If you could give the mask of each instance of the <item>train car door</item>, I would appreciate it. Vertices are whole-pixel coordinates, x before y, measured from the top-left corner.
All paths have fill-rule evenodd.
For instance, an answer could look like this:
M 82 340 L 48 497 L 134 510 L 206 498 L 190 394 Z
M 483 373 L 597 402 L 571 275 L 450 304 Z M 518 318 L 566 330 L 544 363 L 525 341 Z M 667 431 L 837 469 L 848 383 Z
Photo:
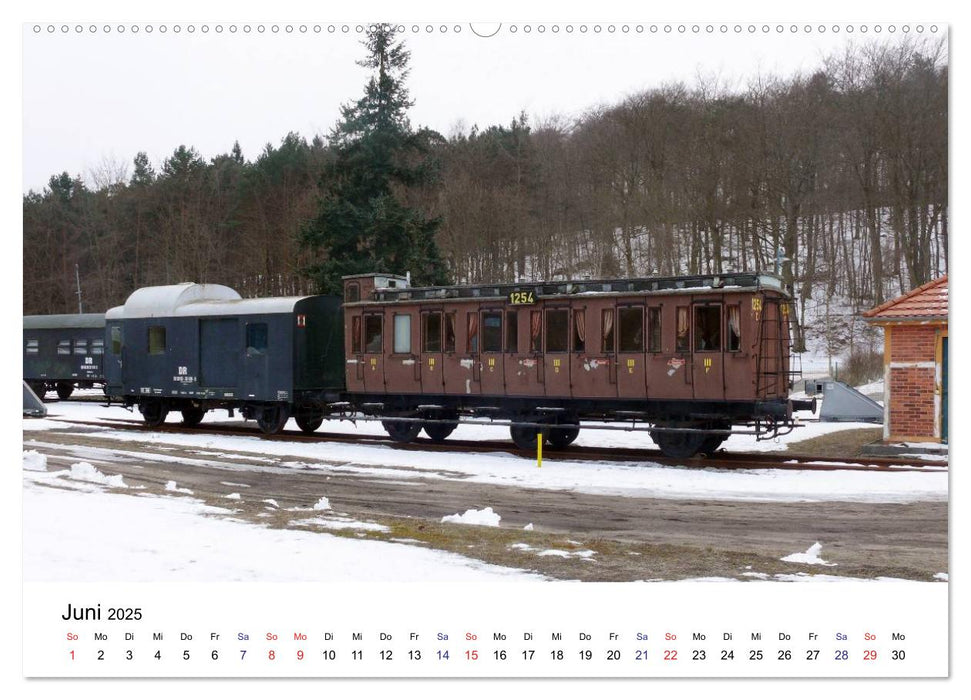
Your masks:
M 569 339 L 571 330 L 570 306 L 547 306 L 544 311 L 544 349 L 543 360 L 545 396 L 550 397 L 560 397 L 567 398 L 571 396 Z
M 724 374 L 725 396 L 726 400 L 751 400 L 754 395 L 754 385 L 752 375 L 755 370 L 753 355 L 756 349 L 754 340 L 756 336 L 754 332 L 751 308 L 747 309 L 739 297 L 726 296 L 723 324 L 724 334 Z
M 572 397 L 577 398 L 596 398 L 617 397 L 617 382 L 614 323 L 614 299 L 591 299 L 581 304 L 574 304 L 571 310 L 572 322 L 570 362 L 571 366 Z
M 365 365 L 363 351 L 363 316 L 360 309 L 348 309 L 345 313 L 345 379 L 347 390 L 352 393 L 365 391 L 364 378 Z
M 445 358 L 443 364 L 445 388 L 447 394 L 480 395 L 481 369 L 479 353 L 480 332 L 478 307 L 467 304 L 446 309 L 445 318 Z
M 506 346 L 507 354 L 504 364 L 506 394 L 516 396 L 536 396 L 544 393 L 540 379 L 542 369 L 537 365 L 541 365 L 542 333 L 541 311 L 531 305 L 521 306 L 511 304 L 506 311 Z
M 482 307 L 480 314 L 479 324 L 480 330 L 480 352 L 481 372 L 480 388 L 482 395 L 501 397 L 505 395 L 504 354 L 503 350 L 504 340 L 504 316 L 502 307 Z
M 646 315 L 648 339 L 647 354 L 647 379 L 649 396 L 658 399 L 690 399 L 693 395 L 691 384 L 690 322 L 690 305 L 677 298 L 670 298 L 661 303 L 649 298 Z
M 693 303 L 691 308 L 692 368 L 692 381 L 695 399 L 723 400 L 725 396 L 724 377 L 724 353 L 723 304 L 719 302 L 704 301 Z
M 236 318 L 200 319 L 200 370 L 199 385 L 208 388 L 233 388 L 237 386 L 239 366 L 239 323 Z
M 645 341 L 645 308 L 643 304 L 617 303 L 615 316 L 617 351 L 617 397 L 622 398 L 644 398 L 647 391 Z
M 419 322 L 415 319 L 416 314 L 411 310 L 392 308 L 386 313 L 385 324 L 390 332 L 390 353 L 385 362 L 384 370 L 386 392 L 398 394 L 421 394 L 421 371 L 419 351 Z
M 368 393 L 381 394 L 385 393 L 384 365 L 385 361 L 384 355 L 387 344 L 385 340 L 386 331 L 384 314 L 380 311 L 362 313 L 362 353 L 361 358 L 363 370 L 363 377 L 364 391 Z
M 444 310 L 441 306 L 436 308 L 424 308 L 420 314 L 421 322 L 421 352 L 420 356 L 421 372 L 421 386 L 423 394 L 434 395 L 444 393 L 444 356 L 443 347 L 445 324 Z
M 260 399 L 277 398 L 269 395 L 269 381 L 270 329 L 267 320 L 263 319 L 244 322 L 244 349 L 242 361 L 242 380 L 239 386 L 246 397 Z M 279 351 L 281 338 L 277 335 L 275 351 Z M 299 332 L 299 325 L 295 332 Z

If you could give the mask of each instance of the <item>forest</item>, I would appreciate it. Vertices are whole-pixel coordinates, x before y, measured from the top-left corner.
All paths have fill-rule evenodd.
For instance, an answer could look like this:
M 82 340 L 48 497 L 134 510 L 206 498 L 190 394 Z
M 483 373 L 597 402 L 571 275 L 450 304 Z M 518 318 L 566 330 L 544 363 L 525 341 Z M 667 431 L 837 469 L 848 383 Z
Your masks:
M 810 72 L 785 76 L 735 76 L 735 82 L 708 80 L 662 85 L 570 118 L 552 116 L 539 123 L 520 113 L 501 125 L 478 125 L 444 135 L 424 130 L 424 177 L 393 183 L 394 198 L 429 221 L 449 282 L 467 282 L 668 275 L 754 270 L 778 271 L 795 291 L 797 318 L 804 318 L 807 300 L 840 298 L 857 310 L 869 308 L 948 271 L 948 73 L 946 44 L 938 41 L 897 40 L 857 44 L 824 59 Z M 191 146 L 191 134 L 160 164 L 138 152 L 129 164 L 107 163 L 87 175 L 54 174 L 42 192 L 29 191 L 23 198 L 24 314 L 77 312 L 79 276 L 83 311 L 105 311 L 140 286 L 192 281 L 227 284 L 246 296 L 295 295 L 321 291 L 321 251 L 309 245 L 306 232 L 341 173 L 341 134 L 337 127 L 331 135 L 288 133 L 252 156 L 239 150 L 206 158 Z

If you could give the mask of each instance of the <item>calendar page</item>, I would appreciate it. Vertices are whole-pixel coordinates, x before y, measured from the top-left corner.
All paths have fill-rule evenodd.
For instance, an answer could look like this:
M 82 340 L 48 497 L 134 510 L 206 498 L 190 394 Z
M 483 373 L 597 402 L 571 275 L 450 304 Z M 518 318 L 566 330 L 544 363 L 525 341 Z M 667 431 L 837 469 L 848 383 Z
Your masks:
M 482 22 L 399 9 L 328 17 L 265 9 L 264 16 L 122 21 L 91 12 L 25 19 L 21 28 L 23 133 L 23 676 L 36 692 L 61 692 L 51 679 L 131 679 L 179 679 L 409 680 L 587 679 L 704 679 L 944 679 L 950 676 L 948 332 L 949 202 L 949 25 L 918 8 L 871 21 L 716 12 L 711 19 L 652 20 L 644 7 L 613 20 L 588 6 L 581 15 Z

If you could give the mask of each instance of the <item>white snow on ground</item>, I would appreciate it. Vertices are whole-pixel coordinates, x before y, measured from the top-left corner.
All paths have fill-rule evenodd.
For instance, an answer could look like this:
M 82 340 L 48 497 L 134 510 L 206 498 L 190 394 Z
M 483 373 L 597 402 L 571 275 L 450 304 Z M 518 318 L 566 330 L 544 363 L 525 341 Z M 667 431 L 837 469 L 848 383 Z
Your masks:
M 588 549 L 584 550 L 541 549 L 525 543 L 513 543 L 509 548 L 533 553 L 541 557 L 554 556 L 562 558 L 577 558 L 589 560 L 596 552 Z
M 440 521 L 445 522 L 498 527 L 501 519 L 501 516 L 494 512 L 491 507 L 486 507 L 485 509 L 479 510 L 472 509 L 466 510 L 462 515 L 456 514 L 445 516 Z
M 342 530 L 347 529 L 386 532 L 390 531 L 390 527 L 376 523 L 357 521 L 349 518 L 341 517 L 335 517 L 333 518 L 314 518 L 292 521 L 291 525 L 315 525 L 330 529 Z
M 47 456 L 34 450 L 25 450 L 23 453 L 23 469 L 33 471 L 47 471 Z
M 272 529 L 246 523 L 205 516 L 231 513 L 225 509 L 209 507 L 190 497 L 158 497 L 140 498 L 98 490 L 86 493 L 46 487 L 51 478 L 25 478 L 34 472 L 25 472 L 23 503 L 23 576 L 25 581 L 110 581 L 153 582 L 182 581 L 315 581 L 510 581 L 539 580 L 543 578 L 515 569 L 489 565 L 457 555 L 401 544 L 356 540 L 315 532 Z
M 314 504 L 313 509 L 319 511 L 330 510 L 330 504 L 328 498 L 323 496 Z
M 232 500 L 240 500 L 241 496 L 238 492 L 234 492 L 234 493 L 227 494 L 224 498 Z
M 177 446 L 228 454 L 243 451 L 248 462 L 252 453 L 270 461 L 260 466 L 201 459 L 198 464 L 239 471 L 309 469 L 401 481 L 422 477 L 575 491 L 587 493 L 665 498 L 688 498 L 733 500 L 906 502 L 948 499 L 948 472 L 930 466 L 918 472 L 888 472 L 781 470 L 731 470 L 671 467 L 649 462 L 595 463 L 546 458 L 541 469 L 533 461 L 505 453 L 467 452 L 458 460 L 454 453 L 396 449 L 386 443 L 315 443 L 261 440 L 255 427 L 253 437 L 216 435 L 203 432 L 182 434 L 128 432 L 106 428 L 97 435 L 120 443 L 149 442 L 156 449 Z M 780 449 L 798 433 L 798 439 L 854 428 L 874 426 L 854 423 L 812 423 L 775 442 L 756 443 L 751 436 L 732 436 L 726 443 L 730 450 Z M 131 416 L 119 407 L 64 403 L 51 406 L 70 420 L 124 419 Z M 581 430 L 579 442 L 594 445 L 624 445 L 653 446 L 647 434 L 594 430 Z M 24 420 L 25 449 L 43 447 L 43 433 L 32 430 L 44 426 L 64 430 L 73 427 L 52 416 L 44 420 Z M 508 440 L 508 430 L 497 426 L 463 424 L 454 433 L 457 439 Z M 72 451 L 79 459 L 111 458 L 110 451 L 79 447 Z M 350 423 L 326 422 L 320 431 L 356 432 Z M 357 431 L 363 434 L 384 434 L 379 424 L 360 423 Z M 186 462 L 191 460 L 153 453 L 151 459 Z M 139 452 L 125 452 L 126 457 L 140 457 Z M 216 422 L 210 413 L 205 421 Z
M 828 566 L 836 566 L 836 564 L 825 561 L 819 557 L 822 547 L 823 546 L 817 541 L 804 552 L 791 554 L 781 558 L 781 561 L 786 562 Z
M 185 488 L 179 488 L 175 480 L 171 480 L 166 483 L 165 489 L 166 491 L 180 493 L 192 495 L 193 491 L 189 489 Z
M 71 465 L 70 471 L 71 478 L 82 481 L 106 485 L 115 488 L 129 488 L 124 483 L 122 475 L 116 475 L 108 476 L 97 470 L 94 466 L 87 462 L 82 462 Z
M 949 576 L 948 573 L 944 573 L 942 572 L 934 575 L 934 578 L 938 580 L 945 581 L 945 582 L 949 580 Z
M 528 523 L 523 529 L 526 531 L 531 531 L 535 528 L 534 527 L 533 523 Z

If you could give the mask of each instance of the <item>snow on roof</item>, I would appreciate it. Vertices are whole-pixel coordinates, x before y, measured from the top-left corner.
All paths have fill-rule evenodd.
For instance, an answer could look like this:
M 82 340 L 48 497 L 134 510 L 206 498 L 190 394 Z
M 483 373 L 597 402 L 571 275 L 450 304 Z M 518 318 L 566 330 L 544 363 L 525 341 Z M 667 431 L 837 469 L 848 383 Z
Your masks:
M 110 309 L 106 318 L 146 318 L 200 316 L 216 316 L 285 313 L 292 312 L 296 303 L 305 297 L 281 297 L 244 299 L 234 290 L 223 285 L 185 283 L 174 285 L 142 288 L 133 292 L 123 306 Z
M 23 317 L 23 329 L 95 328 L 105 328 L 105 315 L 98 313 L 80 314 L 36 315 Z
M 862 314 L 866 318 L 872 322 L 877 321 L 889 321 L 911 319 L 918 320 L 948 320 L 948 295 L 947 274 L 937 279 L 923 285 L 900 297 L 893 299 Z

